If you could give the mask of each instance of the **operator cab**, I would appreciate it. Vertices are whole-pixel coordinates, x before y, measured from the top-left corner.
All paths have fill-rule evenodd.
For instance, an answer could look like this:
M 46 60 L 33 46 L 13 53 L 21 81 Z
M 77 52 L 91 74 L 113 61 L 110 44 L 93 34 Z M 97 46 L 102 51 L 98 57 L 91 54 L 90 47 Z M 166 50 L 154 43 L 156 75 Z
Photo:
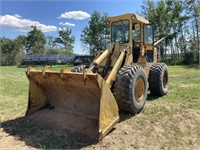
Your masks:
M 154 55 L 154 51 L 153 40 L 154 40 L 153 35 L 153 29 L 151 25 L 150 26 L 149 21 L 135 14 L 124 14 L 124 15 L 112 17 L 108 19 L 111 27 L 111 43 L 119 43 L 120 46 L 126 48 L 124 47 L 129 47 L 132 51 L 133 55 L 132 62 L 135 63 L 154 62 L 157 57 L 157 55 L 155 59 Z

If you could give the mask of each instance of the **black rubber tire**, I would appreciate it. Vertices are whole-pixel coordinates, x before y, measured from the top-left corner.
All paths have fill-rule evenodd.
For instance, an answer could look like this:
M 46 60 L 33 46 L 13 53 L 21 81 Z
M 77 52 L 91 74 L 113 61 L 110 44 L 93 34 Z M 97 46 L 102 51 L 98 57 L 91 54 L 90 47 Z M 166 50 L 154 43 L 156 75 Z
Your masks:
M 162 96 L 166 95 L 168 91 L 169 81 L 168 68 L 166 64 L 164 63 L 155 63 L 157 64 L 153 64 L 150 68 L 149 77 L 148 79 L 149 83 L 149 89 L 152 95 L 161 96 Z
M 70 70 L 73 72 L 83 72 L 86 67 L 85 65 L 78 65 L 80 66 L 75 66 Z
M 118 104 L 119 109 L 121 110 L 135 115 L 139 113 L 143 108 L 145 104 L 147 96 L 147 78 L 144 70 L 141 66 L 137 65 L 133 65 L 135 66 L 125 66 L 120 69 L 117 75 L 117 77 L 114 86 L 114 95 L 116 100 Z M 136 83 L 137 85 L 139 80 L 142 84 L 142 92 L 137 92 L 142 94 L 140 98 L 140 100 L 136 98 Z

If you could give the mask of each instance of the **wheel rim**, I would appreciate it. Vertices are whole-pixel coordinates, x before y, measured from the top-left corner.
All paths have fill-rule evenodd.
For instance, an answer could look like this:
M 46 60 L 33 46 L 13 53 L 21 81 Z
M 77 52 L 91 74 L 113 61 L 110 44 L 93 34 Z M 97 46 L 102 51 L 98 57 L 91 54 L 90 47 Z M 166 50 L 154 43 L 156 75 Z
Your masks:
M 168 76 L 166 72 L 164 72 L 163 79 L 163 87 L 166 88 L 167 86 L 168 80 Z
M 135 97 L 137 102 L 139 102 L 143 99 L 144 95 L 144 82 L 142 78 L 138 78 L 140 79 L 137 79 L 135 87 Z

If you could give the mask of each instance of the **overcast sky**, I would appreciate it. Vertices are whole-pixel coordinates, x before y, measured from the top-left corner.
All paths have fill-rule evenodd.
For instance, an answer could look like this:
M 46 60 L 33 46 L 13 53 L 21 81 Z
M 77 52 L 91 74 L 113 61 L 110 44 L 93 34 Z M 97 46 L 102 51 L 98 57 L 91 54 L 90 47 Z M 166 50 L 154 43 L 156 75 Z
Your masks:
M 126 13 L 134 13 L 139 12 L 141 8 L 142 0 L 64 0 L 45 0 L 41 1 L 37 0 L 1 0 L 0 3 L 1 3 L 0 14 L 0 19 L 1 37 L 4 36 L 10 38 L 14 38 L 21 34 L 27 34 L 30 30 L 30 26 L 35 25 L 47 35 L 51 35 L 55 37 L 58 36 L 58 30 L 62 28 L 72 28 L 72 35 L 74 35 L 76 40 L 75 39 L 74 52 L 77 53 L 82 54 L 82 46 L 80 40 L 81 30 L 87 25 L 91 15 L 94 10 L 96 10 L 102 13 L 107 12 L 109 16 L 114 16 Z

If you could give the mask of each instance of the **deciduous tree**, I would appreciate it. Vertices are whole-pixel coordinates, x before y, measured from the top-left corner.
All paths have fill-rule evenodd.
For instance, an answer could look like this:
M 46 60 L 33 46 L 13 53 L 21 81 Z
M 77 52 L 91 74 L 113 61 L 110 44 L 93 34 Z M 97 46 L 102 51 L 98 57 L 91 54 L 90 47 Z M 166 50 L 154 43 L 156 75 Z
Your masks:
M 93 52 L 95 49 L 100 50 L 105 50 L 108 45 L 109 39 L 108 41 L 109 30 L 107 22 L 108 15 L 105 12 L 102 16 L 99 12 L 95 11 L 94 11 L 87 26 L 82 30 L 81 39 L 82 44 L 88 49 L 87 51 L 91 54 L 93 54 Z
M 46 41 L 44 33 L 40 30 L 38 30 L 36 26 L 32 26 L 32 30 L 28 33 L 27 38 L 26 48 L 28 53 L 44 53 L 45 51 L 45 45 Z
M 71 35 L 72 31 L 71 29 L 65 28 L 67 29 L 63 29 L 59 31 L 59 37 L 55 39 L 55 42 L 60 44 L 64 46 L 64 49 L 67 55 L 72 55 L 73 53 L 73 46 L 75 39 L 75 37 Z

